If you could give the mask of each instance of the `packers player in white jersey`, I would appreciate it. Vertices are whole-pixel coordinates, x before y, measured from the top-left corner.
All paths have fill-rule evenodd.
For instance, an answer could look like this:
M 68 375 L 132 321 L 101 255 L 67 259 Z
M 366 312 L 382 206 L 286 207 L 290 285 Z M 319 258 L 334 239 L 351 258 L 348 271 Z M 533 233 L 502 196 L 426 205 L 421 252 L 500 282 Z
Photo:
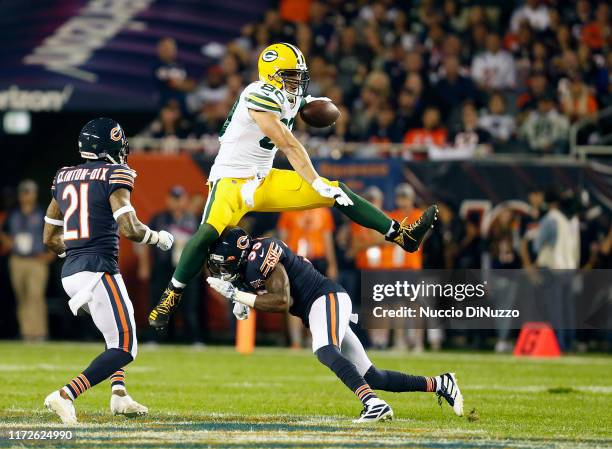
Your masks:
M 406 218 L 400 223 L 388 217 L 380 210 L 350 190 L 345 184 L 319 177 L 306 150 L 291 132 L 295 118 L 301 108 L 310 101 L 317 99 L 306 95 L 309 76 L 304 56 L 298 48 L 288 43 L 275 43 L 264 49 L 258 59 L 259 80 L 248 85 L 236 100 L 220 132 L 220 149 L 209 176 L 209 193 L 200 228 L 185 247 L 172 279 L 159 302 L 149 315 L 149 324 L 157 329 L 166 327 L 171 314 L 178 305 L 185 285 L 199 273 L 205 262 L 209 248 L 227 226 L 236 226 L 245 214 L 252 211 L 275 212 L 333 206 L 358 224 L 378 231 L 388 240 L 396 243 L 409 252 L 416 252 L 437 217 L 437 206 L 430 206 L 416 222 L 408 223 Z M 278 149 L 285 154 L 294 170 L 281 170 L 272 168 L 274 157 Z

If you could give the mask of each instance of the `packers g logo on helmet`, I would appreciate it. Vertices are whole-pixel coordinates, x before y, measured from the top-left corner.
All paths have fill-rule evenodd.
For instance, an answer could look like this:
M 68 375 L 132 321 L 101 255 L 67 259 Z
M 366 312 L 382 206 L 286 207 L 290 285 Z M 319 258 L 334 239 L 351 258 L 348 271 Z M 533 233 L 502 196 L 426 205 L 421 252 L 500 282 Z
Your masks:
M 270 84 L 279 89 L 283 90 L 292 96 L 304 96 L 310 78 L 304 56 L 300 50 L 292 44 L 284 43 L 276 43 L 265 48 L 261 53 L 258 62 L 258 70 L 260 80 L 265 83 Z
M 262 60 L 264 60 L 266 62 L 271 62 L 278 58 L 278 53 L 274 50 L 270 50 L 265 52 L 262 54 Z

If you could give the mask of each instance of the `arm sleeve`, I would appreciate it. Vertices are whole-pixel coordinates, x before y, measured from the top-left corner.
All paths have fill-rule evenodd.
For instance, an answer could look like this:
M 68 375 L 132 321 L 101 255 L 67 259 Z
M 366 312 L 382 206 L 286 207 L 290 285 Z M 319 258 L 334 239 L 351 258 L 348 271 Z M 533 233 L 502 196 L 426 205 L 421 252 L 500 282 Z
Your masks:
M 118 165 L 112 168 L 108 177 L 109 191 L 109 195 L 113 193 L 116 189 L 123 188 L 130 190 L 128 191 L 133 191 L 136 176 L 137 176 L 135 171 L 126 165 Z
M 282 110 L 282 106 L 280 101 L 273 93 L 259 88 L 252 89 L 245 92 L 244 97 L 247 107 L 254 110 L 274 113 L 280 117 Z

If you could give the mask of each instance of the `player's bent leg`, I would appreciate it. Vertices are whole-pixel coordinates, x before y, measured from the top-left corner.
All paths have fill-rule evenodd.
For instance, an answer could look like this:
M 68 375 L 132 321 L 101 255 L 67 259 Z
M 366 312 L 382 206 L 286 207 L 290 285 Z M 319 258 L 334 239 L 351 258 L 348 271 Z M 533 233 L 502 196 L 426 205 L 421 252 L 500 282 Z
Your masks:
M 344 184 L 340 182 L 338 185 L 347 195 L 352 201 L 354 205 L 346 206 L 342 206 L 336 203 L 335 207 L 353 221 L 365 227 L 373 229 L 384 235 L 386 240 L 394 242 L 409 252 L 416 252 L 437 219 L 438 210 L 436 205 L 430 206 L 414 223 L 409 223 L 406 218 L 401 223 L 391 219 L 379 209 L 355 193 Z
M 350 299 L 346 293 L 331 293 L 318 299 L 313 303 L 309 316 L 309 321 L 313 344 L 313 350 L 319 361 L 330 369 L 357 397 L 362 403 L 364 408 L 359 418 L 354 422 L 370 422 L 391 419 L 393 415 L 391 407 L 379 398 L 374 393 L 363 377 L 358 371 L 356 366 L 341 353 L 339 347 L 348 328 L 350 313 Z
M 205 206 L 201 224 L 198 230 L 192 237 L 184 248 L 172 279 L 163 294 L 158 304 L 149 315 L 149 323 L 153 328 L 162 329 L 167 326 L 170 316 L 178 306 L 185 285 L 199 273 L 204 265 L 210 246 L 228 225 L 237 223 L 248 210 L 241 199 L 240 190 L 242 183 L 230 178 L 223 178 L 213 183 Z

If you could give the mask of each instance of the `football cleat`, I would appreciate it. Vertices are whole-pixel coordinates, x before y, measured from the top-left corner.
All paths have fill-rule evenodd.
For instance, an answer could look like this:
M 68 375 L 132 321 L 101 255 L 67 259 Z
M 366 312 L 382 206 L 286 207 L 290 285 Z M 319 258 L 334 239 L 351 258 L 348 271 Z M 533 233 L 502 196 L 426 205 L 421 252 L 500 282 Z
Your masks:
M 436 392 L 440 406 L 443 398 L 453 409 L 454 413 L 458 416 L 463 416 L 463 397 L 458 385 L 455 373 L 446 373 L 439 376 L 441 379 L 441 383 Z
M 142 416 L 148 414 L 148 408 L 133 400 L 130 395 L 120 396 L 116 394 L 112 394 L 110 402 L 110 408 L 113 415 L 123 415 L 127 417 L 131 417 Z
M 397 229 L 390 235 L 385 237 L 386 241 L 391 241 L 399 245 L 406 251 L 411 253 L 417 251 L 430 230 L 437 219 L 438 213 L 438 209 L 436 205 L 432 205 L 426 209 L 424 213 L 414 222 L 408 225 L 406 217 L 401 223 L 394 222 L 397 224 Z
M 63 424 L 73 425 L 77 423 L 76 412 L 72 401 L 64 398 L 60 395 L 60 391 L 56 390 L 48 395 L 45 399 L 44 402 L 45 407 L 59 416 Z
M 361 423 L 382 421 L 391 420 L 393 419 L 393 412 L 390 406 L 386 402 L 379 398 L 371 398 L 367 402 L 358 419 L 353 420 L 354 423 Z
M 177 289 L 170 283 L 164 292 L 158 304 L 150 313 L 148 319 L 150 326 L 157 329 L 164 329 L 168 324 L 170 316 L 178 306 L 182 296 L 182 289 Z

